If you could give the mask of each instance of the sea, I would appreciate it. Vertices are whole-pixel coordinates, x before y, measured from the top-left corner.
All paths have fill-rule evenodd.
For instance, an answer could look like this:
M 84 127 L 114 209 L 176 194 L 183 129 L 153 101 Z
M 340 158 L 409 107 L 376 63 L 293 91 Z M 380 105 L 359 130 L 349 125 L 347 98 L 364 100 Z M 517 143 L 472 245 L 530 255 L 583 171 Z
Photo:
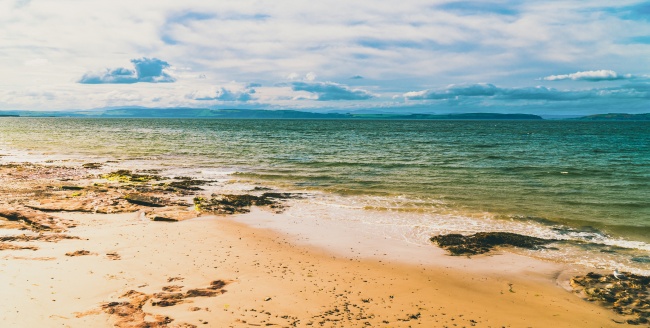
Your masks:
M 309 208 L 313 211 L 300 217 L 304 220 L 319 214 L 333 220 L 357 222 L 382 235 L 420 245 L 430 245 L 430 236 L 449 233 L 471 234 L 482 231 L 503 231 L 559 240 L 546 249 L 515 251 L 548 261 L 579 264 L 600 269 L 614 269 L 650 275 L 650 122 L 530 120 L 300 120 L 37 118 L 1 117 L 0 122 L 0 163 L 27 161 L 72 163 L 103 162 L 120 168 L 157 169 L 167 176 L 185 176 L 302 194 L 307 196 L 289 201 L 294 208 Z

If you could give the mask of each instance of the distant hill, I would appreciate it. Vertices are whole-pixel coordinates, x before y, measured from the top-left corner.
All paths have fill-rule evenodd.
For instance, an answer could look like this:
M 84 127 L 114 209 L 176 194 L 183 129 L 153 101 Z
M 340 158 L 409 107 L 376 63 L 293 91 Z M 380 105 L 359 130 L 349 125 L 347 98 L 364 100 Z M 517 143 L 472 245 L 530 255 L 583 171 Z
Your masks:
M 474 113 L 446 114 L 411 114 L 389 113 L 321 113 L 293 110 L 269 110 L 247 109 L 218 109 L 196 108 L 160 108 L 126 107 L 87 111 L 50 111 L 46 112 L 32 111 L 10 111 L 0 112 L 0 115 L 9 116 L 34 117 L 90 117 L 113 118 L 210 118 L 233 119 L 364 119 L 387 120 L 542 120 L 541 116 L 526 114 Z
M 410 119 L 447 120 L 542 120 L 543 118 L 537 115 L 527 114 L 511 114 L 489 113 L 462 113 L 460 114 L 409 114 L 405 115 L 401 114 L 353 114 L 351 118 L 380 119 L 401 119 L 406 120 Z
M 650 121 L 650 113 L 638 114 L 611 113 L 607 114 L 600 114 L 592 115 L 576 118 L 578 120 L 601 121 Z
M 407 120 L 412 119 L 449 120 L 541 120 L 541 116 L 525 114 L 472 113 L 438 115 L 432 114 L 392 114 L 382 113 L 378 114 L 320 113 L 292 110 L 264 110 L 242 109 L 207 109 L 185 108 L 151 109 L 153 108 L 124 108 L 120 109 L 112 109 L 104 112 L 100 117 L 179 117 L 212 118 L 253 119 L 394 119 Z
M 127 117 L 150 118 L 211 118 L 254 119 L 297 119 L 301 118 L 305 119 L 342 118 L 349 118 L 349 115 L 332 113 L 316 113 L 291 110 L 261 110 L 239 109 L 212 109 L 190 108 L 164 108 L 160 109 L 154 108 L 123 108 L 119 109 L 110 109 L 98 116 L 103 117 Z

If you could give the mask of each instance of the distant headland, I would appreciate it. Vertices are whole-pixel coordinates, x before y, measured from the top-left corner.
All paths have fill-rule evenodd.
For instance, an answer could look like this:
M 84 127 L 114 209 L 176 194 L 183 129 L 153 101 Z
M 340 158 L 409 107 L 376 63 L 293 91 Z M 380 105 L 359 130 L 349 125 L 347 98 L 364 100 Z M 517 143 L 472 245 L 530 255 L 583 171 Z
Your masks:
M 181 107 L 171 108 L 123 107 L 119 108 L 84 110 L 52 111 L 38 111 L 18 110 L 0 111 L 0 117 L 73 117 L 96 118 L 203 118 L 226 119 L 361 119 L 384 120 L 544 120 L 542 116 L 531 114 L 525 114 L 515 113 L 511 114 L 497 113 L 464 113 L 442 114 L 366 112 L 362 113 L 322 112 L 314 112 L 295 110 L 232 109 L 185 108 Z M 568 118 L 564 120 L 605 121 L 650 121 L 650 113 L 635 114 L 611 113 Z

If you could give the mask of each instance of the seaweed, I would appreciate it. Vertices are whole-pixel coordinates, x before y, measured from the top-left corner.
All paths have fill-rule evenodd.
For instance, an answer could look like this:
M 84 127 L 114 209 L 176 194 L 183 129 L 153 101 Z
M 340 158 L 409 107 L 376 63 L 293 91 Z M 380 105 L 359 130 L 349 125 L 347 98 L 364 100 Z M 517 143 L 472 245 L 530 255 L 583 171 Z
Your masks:
M 650 277 L 625 272 L 605 275 L 597 273 L 591 272 L 585 275 L 573 277 L 570 282 L 574 291 L 590 302 L 595 302 L 621 315 L 627 317 L 626 323 L 636 325 L 650 323 Z
M 202 212 L 210 212 L 220 214 L 225 214 L 246 213 L 250 211 L 249 208 L 254 205 L 259 206 L 272 205 L 276 203 L 265 196 L 244 195 L 224 194 L 210 199 L 206 199 L 202 197 L 194 197 L 195 210 Z
M 477 255 L 486 253 L 490 251 L 495 247 L 500 246 L 510 246 L 531 249 L 538 249 L 543 245 L 556 241 L 552 239 L 545 239 L 506 232 L 480 232 L 473 235 L 466 236 L 459 234 L 451 234 L 435 236 L 429 239 L 455 256 L 464 255 Z

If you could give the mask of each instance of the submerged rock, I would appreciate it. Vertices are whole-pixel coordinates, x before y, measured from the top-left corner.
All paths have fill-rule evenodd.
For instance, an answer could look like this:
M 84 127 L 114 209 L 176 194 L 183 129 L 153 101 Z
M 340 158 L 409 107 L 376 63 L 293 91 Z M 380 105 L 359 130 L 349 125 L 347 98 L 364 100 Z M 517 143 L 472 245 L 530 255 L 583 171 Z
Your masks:
M 550 239 L 545 239 L 506 232 L 480 232 L 473 235 L 466 236 L 459 234 L 438 235 L 429 239 L 437 244 L 442 248 L 450 252 L 453 256 L 464 255 L 475 255 L 487 253 L 495 247 L 500 246 L 511 246 L 529 249 L 536 249 L 555 240 Z
M 629 324 L 646 324 L 650 323 L 650 277 L 624 272 L 616 275 L 612 274 L 606 275 L 591 272 L 582 276 L 577 276 L 571 279 L 570 284 L 574 291 L 587 300 L 592 302 L 596 302 L 605 307 L 611 309 L 617 313 L 629 318 L 625 321 Z

